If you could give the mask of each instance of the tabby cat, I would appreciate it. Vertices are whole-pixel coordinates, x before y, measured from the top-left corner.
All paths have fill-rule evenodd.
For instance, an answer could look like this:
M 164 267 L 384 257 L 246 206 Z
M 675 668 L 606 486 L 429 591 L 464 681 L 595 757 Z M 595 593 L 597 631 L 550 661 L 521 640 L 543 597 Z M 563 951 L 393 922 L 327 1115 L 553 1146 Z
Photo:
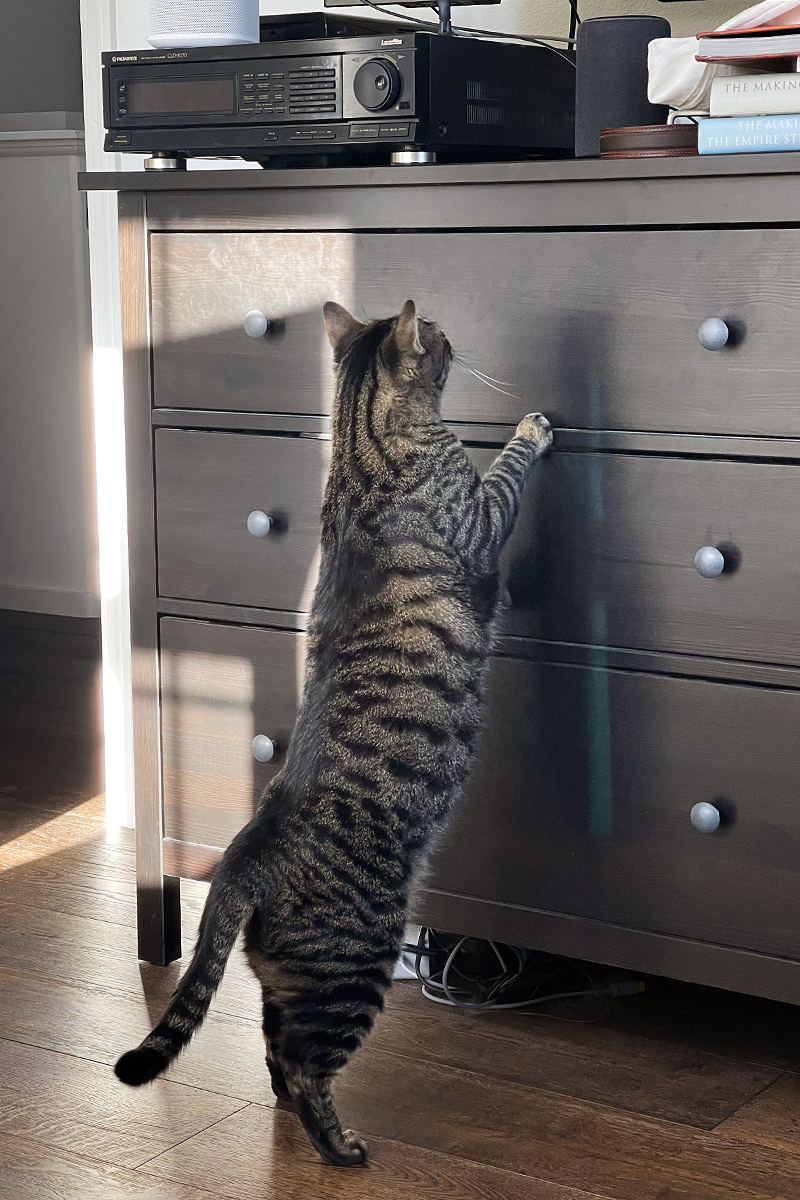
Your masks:
M 361 324 L 336 303 L 325 304 L 324 319 L 337 366 L 331 467 L 322 514 L 322 562 L 309 626 L 305 689 L 297 723 L 282 769 L 268 786 L 255 818 L 232 841 L 212 882 L 193 957 L 163 1018 L 139 1047 L 123 1055 L 115 1067 L 120 1080 L 135 1086 L 151 1080 L 171 1063 L 202 1023 L 242 925 L 249 962 L 263 989 L 263 1026 L 273 1090 L 281 1100 L 292 1101 L 314 1147 L 332 1165 L 358 1165 L 366 1160 L 366 1143 L 341 1127 L 331 1096 L 332 1080 L 365 1038 L 383 1004 L 401 946 L 411 878 L 467 780 L 482 712 L 482 696 L 498 589 L 498 558 L 515 522 L 526 475 L 553 439 L 548 421 L 542 415 L 528 415 L 482 480 L 439 412 L 452 357 L 451 344 L 434 323 L 419 319 L 410 300 L 397 317 Z

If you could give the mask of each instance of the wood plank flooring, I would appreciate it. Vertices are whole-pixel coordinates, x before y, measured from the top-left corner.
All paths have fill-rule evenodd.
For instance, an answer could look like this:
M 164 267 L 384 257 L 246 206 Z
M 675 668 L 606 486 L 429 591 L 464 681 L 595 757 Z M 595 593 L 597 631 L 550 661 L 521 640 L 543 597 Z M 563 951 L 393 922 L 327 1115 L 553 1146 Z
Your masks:
M 159 969 L 136 961 L 133 837 L 105 831 L 99 784 L 95 678 L 97 642 L 75 630 L 29 628 L 0 616 L 0 1200 L 339 1200 L 714 1200 L 800 1200 L 800 1012 L 788 1006 L 663 980 L 649 980 L 645 995 L 618 1000 L 613 1014 L 596 1024 L 576 1024 L 516 1014 L 474 1016 L 435 1006 L 421 997 L 415 983 L 398 983 L 371 1040 L 341 1078 L 337 1091 L 343 1119 L 369 1137 L 372 1161 L 366 1170 L 341 1171 L 324 1166 L 311 1150 L 293 1113 L 275 1107 L 266 1075 L 258 1015 L 258 991 L 237 951 L 203 1031 L 165 1078 L 140 1091 L 127 1090 L 112 1076 L 112 1061 L 149 1029 L 177 981 L 179 964 Z M 189 882 L 183 888 L 186 945 L 193 939 L 206 888 Z

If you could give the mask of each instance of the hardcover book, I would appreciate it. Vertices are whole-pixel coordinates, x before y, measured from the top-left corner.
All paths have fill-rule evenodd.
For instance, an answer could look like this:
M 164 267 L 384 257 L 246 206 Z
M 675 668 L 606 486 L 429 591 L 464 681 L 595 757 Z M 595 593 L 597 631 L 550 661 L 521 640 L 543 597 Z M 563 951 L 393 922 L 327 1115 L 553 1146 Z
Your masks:
M 792 72 L 717 77 L 712 81 L 710 96 L 710 113 L 712 117 L 743 115 L 790 114 L 800 110 L 800 72 Z
M 696 56 L 699 61 L 726 61 L 733 62 L 745 59 L 768 59 L 794 57 L 800 56 L 800 25 L 750 27 L 734 31 L 711 31 L 697 35 L 698 46 Z
M 786 115 L 712 118 L 701 120 L 698 125 L 698 154 L 715 154 L 789 151 L 800 149 L 800 114 L 795 113 Z

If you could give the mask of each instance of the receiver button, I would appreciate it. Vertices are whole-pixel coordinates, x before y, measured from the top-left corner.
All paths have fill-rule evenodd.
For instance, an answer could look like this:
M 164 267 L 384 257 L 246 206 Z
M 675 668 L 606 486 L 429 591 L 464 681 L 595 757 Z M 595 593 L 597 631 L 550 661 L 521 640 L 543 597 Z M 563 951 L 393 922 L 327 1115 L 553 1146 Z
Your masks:
M 349 135 L 350 139 L 358 139 L 362 140 L 369 139 L 377 139 L 379 136 L 379 128 L 377 125 L 351 124 Z

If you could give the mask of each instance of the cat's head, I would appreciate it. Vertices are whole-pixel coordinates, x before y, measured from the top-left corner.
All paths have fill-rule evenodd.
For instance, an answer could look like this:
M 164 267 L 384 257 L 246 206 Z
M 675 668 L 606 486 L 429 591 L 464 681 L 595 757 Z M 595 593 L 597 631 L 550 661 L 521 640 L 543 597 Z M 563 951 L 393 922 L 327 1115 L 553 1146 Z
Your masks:
M 437 409 L 453 357 L 451 346 L 446 336 L 434 322 L 421 319 L 417 314 L 414 302 L 409 299 L 396 317 L 367 323 L 359 322 L 342 306 L 334 302 L 325 303 L 323 311 L 327 334 L 334 351 L 334 358 L 340 370 L 346 370 L 349 363 L 368 357 L 375 358 L 401 392 L 410 387 L 428 395 Z

